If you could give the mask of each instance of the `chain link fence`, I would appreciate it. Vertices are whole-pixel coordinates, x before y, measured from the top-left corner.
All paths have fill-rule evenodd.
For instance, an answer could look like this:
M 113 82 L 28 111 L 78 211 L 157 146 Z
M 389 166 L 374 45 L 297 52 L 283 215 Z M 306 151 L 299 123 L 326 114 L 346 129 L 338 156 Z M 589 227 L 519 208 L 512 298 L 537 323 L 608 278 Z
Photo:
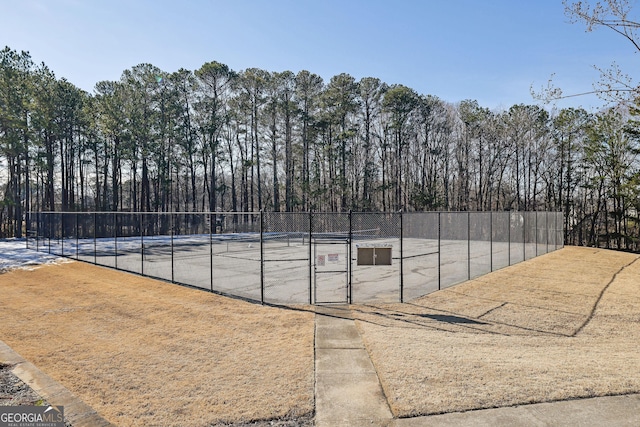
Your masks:
M 295 303 L 311 303 L 309 283 L 310 273 L 310 219 L 308 214 L 300 213 L 286 213 L 271 212 L 262 214 L 263 221 L 262 232 L 262 279 L 263 299 L 267 301 Z
M 402 246 L 402 291 L 404 299 L 409 300 L 434 291 L 438 290 L 440 281 L 440 243 L 441 231 L 439 225 L 441 214 L 434 212 L 427 212 L 423 213 L 406 213 L 401 215 L 402 225 L 402 234 L 401 238 Z
M 401 297 L 401 290 L 400 283 L 403 279 L 401 274 L 403 265 L 403 244 L 401 224 L 401 213 L 353 213 L 352 218 L 352 260 L 353 258 L 350 282 L 351 292 L 351 302 L 399 301 Z
M 558 249 L 563 246 L 562 214 L 553 212 L 433 212 L 405 213 L 281 213 L 277 212 L 227 213 L 138 213 L 119 212 L 65 213 L 42 212 L 30 215 L 28 247 L 45 252 L 263 303 L 287 304 L 357 303 L 407 301 L 418 297 Z

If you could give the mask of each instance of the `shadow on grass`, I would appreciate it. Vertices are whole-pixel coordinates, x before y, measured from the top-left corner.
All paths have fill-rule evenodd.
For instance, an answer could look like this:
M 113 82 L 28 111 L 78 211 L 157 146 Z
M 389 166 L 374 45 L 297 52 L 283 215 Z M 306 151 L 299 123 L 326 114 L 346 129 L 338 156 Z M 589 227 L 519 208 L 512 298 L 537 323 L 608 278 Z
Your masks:
M 486 325 L 487 323 L 463 317 L 456 316 L 452 315 L 426 314 L 418 314 L 417 316 L 426 318 L 442 322 L 448 323 L 467 324 Z

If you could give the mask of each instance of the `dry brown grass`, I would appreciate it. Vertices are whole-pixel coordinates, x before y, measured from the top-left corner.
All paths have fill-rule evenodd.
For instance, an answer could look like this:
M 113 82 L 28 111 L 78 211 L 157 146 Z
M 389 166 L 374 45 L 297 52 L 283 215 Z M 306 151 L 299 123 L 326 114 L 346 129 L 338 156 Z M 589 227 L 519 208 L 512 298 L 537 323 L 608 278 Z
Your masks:
M 569 247 L 430 295 L 404 305 L 399 304 L 352 307 L 359 328 L 376 368 L 394 415 L 402 417 L 586 397 L 640 392 L 640 262 L 636 255 L 596 249 Z
M 301 417 L 308 423 L 313 410 L 313 313 L 306 307 L 290 310 L 261 306 L 77 262 L 0 274 L 0 338 L 49 375 L 56 379 L 116 425 L 162 425 L 205 426 L 217 423 Z M 570 247 L 404 304 L 352 306 L 352 310 L 394 414 L 401 417 L 594 396 L 640 392 L 640 261 L 636 255 L 595 249 Z
M 184 426 L 205 426 L 217 423 L 308 416 L 314 411 L 313 383 L 314 379 L 314 320 L 311 312 L 265 307 L 107 269 L 76 262 L 44 267 L 31 271 L 19 270 L 0 275 L 0 338 L 24 357 L 70 390 L 112 423 L 121 426 L 177 425 Z

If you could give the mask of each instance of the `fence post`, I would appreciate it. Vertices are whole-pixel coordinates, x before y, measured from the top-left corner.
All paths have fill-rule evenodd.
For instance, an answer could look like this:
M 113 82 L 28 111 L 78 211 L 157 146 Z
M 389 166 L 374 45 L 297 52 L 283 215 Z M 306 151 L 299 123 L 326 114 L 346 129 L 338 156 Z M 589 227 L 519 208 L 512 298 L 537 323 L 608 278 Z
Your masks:
M 97 265 L 97 214 L 94 210 L 93 217 L 93 231 L 94 251 L 94 265 Z
M 170 213 L 169 216 L 170 235 L 171 241 L 171 281 L 175 283 L 174 276 L 174 220 L 173 213 Z
M 115 269 L 118 269 L 118 263 L 117 238 L 117 213 L 115 212 L 113 213 L 114 219 L 114 263 Z
M 527 220 L 528 212 L 524 211 L 522 213 L 522 229 L 523 227 L 522 235 L 523 249 L 522 247 L 523 255 L 523 261 L 527 261 L 526 253 L 527 253 L 526 249 L 527 241 L 527 225 L 528 221 Z
M 144 243 L 144 215 L 141 211 L 139 214 L 139 228 L 140 232 L 141 252 L 141 274 L 144 275 L 144 260 L 145 256 Z
M 60 231 L 61 231 L 60 241 L 61 243 L 61 256 L 65 257 L 64 252 L 64 234 L 65 229 L 64 224 L 64 213 L 60 213 L 61 223 Z
M 312 239 L 313 219 L 313 215 L 311 210 L 309 210 L 308 217 L 309 222 L 308 243 L 308 248 L 309 270 L 309 304 L 312 305 L 312 294 L 313 288 L 312 279 L 313 261 L 314 263 L 312 252 Z
M 550 231 L 549 222 L 549 213 L 547 212 L 545 212 L 545 225 L 546 245 L 546 253 L 549 253 L 549 229 Z
M 508 215 L 507 227 L 508 241 L 508 265 L 511 266 L 511 212 L 509 212 Z
M 47 213 L 46 217 L 49 218 L 48 221 L 48 228 L 47 226 L 48 232 L 48 253 L 51 254 L 51 232 L 52 234 L 51 225 L 51 215 Z
M 564 247 L 564 232 L 563 228 L 559 228 L 558 221 L 559 218 L 560 220 L 560 227 L 563 227 L 563 223 L 562 219 L 561 214 L 562 213 L 558 212 L 556 214 L 556 235 L 557 233 L 556 242 L 556 246 L 559 246 L 562 248 Z M 559 245 L 558 245 L 558 241 L 559 241 L 563 242 Z M 561 235 L 561 240 L 557 238 Z
M 261 304 L 264 304 L 265 300 L 265 282 L 264 259 L 264 245 L 263 238 L 264 228 L 263 209 L 261 209 L 259 213 L 259 219 L 260 241 L 260 284 L 261 300 Z
M 438 290 L 441 290 L 441 212 L 438 212 Z
M 212 246 L 213 227 L 217 227 L 217 218 L 215 214 L 209 213 L 209 234 L 210 240 L 209 239 L 210 258 L 210 288 L 213 293 L 213 277 L 214 273 L 213 268 L 213 244 Z
M 75 224 L 76 244 L 76 260 L 78 260 L 79 256 L 79 229 L 78 216 L 78 212 L 76 212 L 75 215 Z
M 30 213 L 28 210 L 25 214 L 25 230 L 26 232 L 25 237 L 26 237 L 25 241 L 26 245 L 26 249 L 29 249 L 29 239 L 31 235 L 31 224 L 30 226 L 31 218 Z M 31 209 L 31 206 L 29 205 L 28 209 Z
M 535 231 L 536 239 L 536 258 L 538 255 L 538 211 L 535 211 L 536 221 L 535 226 L 536 233 Z
M 468 265 L 468 280 L 472 279 L 471 278 L 471 246 L 470 229 L 471 231 L 470 220 L 471 212 L 467 210 L 467 237 L 468 243 L 467 247 Z
M 36 247 L 38 252 L 39 250 L 39 243 L 41 231 L 40 229 L 42 224 L 42 216 L 40 211 L 38 211 L 36 215 Z
M 30 205 L 28 215 L 29 220 L 28 221 L 27 240 L 27 244 L 29 244 L 29 236 L 34 236 L 35 240 L 36 252 L 38 249 L 38 243 L 39 223 L 38 225 L 39 212 L 35 212 L 35 216 L 31 209 L 32 209 Z
M 403 214 L 402 210 L 399 211 L 400 243 L 400 302 L 402 303 L 404 302 L 404 298 L 403 291 L 404 293 L 403 272 L 403 218 Z
M 554 215 L 554 226 L 555 244 L 555 248 L 556 250 L 559 249 L 558 228 L 558 220 L 557 222 L 558 217 L 557 212 L 554 212 L 553 217 Z
M 36 251 L 39 251 L 39 245 L 40 225 L 40 214 L 39 210 L 36 214 L 36 229 L 35 233 L 36 241 Z
M 553 248 L 554 251 L 558 249 L 558 240 L 557 233 L 558 235 L 557 228 L 557 221 L 556 214 L 557 213 L 553 212 L 549 215 L 552 215 L 553 220 L 553 224 L 554 250 Z
M 347 267 L 348 269 L 347 300 L 350 305 L 352 302 L 352 229 L 353 231 L 352 222 L 352 210 L 349 210 L 348 216 L 349 222 L 349 230 L 347 251 L 348 263 Z
M 565 227 L 564 214 L 560 212 L 558 215 L 559 216 L 560 224 L 560 233 L 562 238 L 561 242 L 562 242 L 561 248 L 564 248 L 566 243 L 565 238 L 565 232 L 566 234 Z M 566 235 L 568 241 L 568 234 L 567 236 Z
M 560 249 L 559 229 L 557 228 L 559 227 L 558 222 L 558 214 L 556 211 L 554 214 L 555 222 L 554 220 L 555 236 L 555 242 L 556 250 Z
M 490 271 L 493 272 L 493 211 L 489 211 L 490 217 Z
M 565 237 L 565 233 L 567 233 L 567 231 L 565 231 L 565 227 L 564 214 L 560 213 L 559 212 L 560 227 L 560 231 L 562 238 L 562 243 L 561 247 L 564 248 L 566 243 Z M 568 233 L 566 236 L 568 241 Z

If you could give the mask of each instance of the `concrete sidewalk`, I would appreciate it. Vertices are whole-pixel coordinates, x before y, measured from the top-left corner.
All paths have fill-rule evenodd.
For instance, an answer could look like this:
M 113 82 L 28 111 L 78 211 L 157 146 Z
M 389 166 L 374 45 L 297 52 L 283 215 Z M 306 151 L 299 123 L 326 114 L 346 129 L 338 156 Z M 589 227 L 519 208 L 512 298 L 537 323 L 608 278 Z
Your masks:
M 640 426 L 640 395 L 611 396 L 526 405 L 500 408 L 403 419 L 396 419 L 384 426 L 403 427 L 486 427 L 537 426 L 580 426 L 584 427 L 623 426 L 635 427 Z
M 387 425 L 393 418 L 382 390 L 375 370 L 360 336 L 350 315 L 350 310 L 344 306 L 328 307 L 318 306 L 316 315 L 315 354 L 315 384 L 316 412 L 315 423 L 316 427 L 325 427 L 377 425 Z
M 316 397 L 316 427 L 353 426 L 421 427 L 533 426 L 582 426 L 586 427 L 615 426 L 640 426 L 640 395 L 636 394 L 573 400 L 490 409 L 402 419 L 394 419 L 390 411 L 376 372 L 356 327 L 348 306 L 318 306 L 316 317 L 316 359 L 315 363 L 316 375 L 315 393 Z

